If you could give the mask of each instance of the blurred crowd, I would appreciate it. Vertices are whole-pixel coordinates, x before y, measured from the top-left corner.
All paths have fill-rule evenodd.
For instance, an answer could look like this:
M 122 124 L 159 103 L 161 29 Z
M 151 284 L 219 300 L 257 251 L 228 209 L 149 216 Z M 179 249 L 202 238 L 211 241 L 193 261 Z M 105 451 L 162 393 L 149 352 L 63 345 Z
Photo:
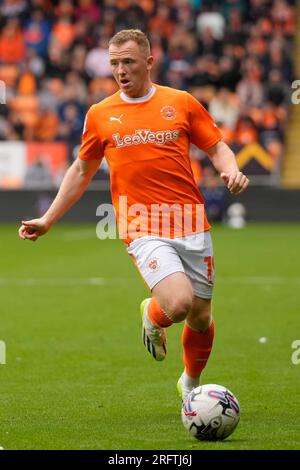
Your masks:
M 236 150 L 249 143 L 258 141 L 276 161 L 280 159 L 283 151 L 283 140 L 287 122 L 291 83 L 293 79 L 292 62 L 295 27 L 295 0 L 97 0 L 0 0 L 0 79 L 6 83 L 6 106 L 1 106 L 0 125 L 0 140 L 51 141 L 64 141 L 70 145 L 70 156 L 74 146 L 79 145 L 85 113 L 90 105 L 113 93 L 117 89 L 109 68 L 107 44 L 109 39 L 116 31 L 126 28 L 140 28 L 149 35 L 155 60 L 152 76 L 154 82 L 189 91 L 208 109 L 222 130 L 226 142 Z

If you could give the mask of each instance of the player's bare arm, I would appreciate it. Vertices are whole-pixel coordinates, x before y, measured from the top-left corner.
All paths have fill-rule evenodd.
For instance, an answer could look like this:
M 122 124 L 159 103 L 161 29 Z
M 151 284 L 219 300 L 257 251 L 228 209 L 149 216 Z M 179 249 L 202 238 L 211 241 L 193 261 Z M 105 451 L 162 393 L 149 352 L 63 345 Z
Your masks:
M 19 235 L 21 239 L 35 241 L 41 236 L 48 232 L 52 225 L 60 219 L 78 200 L 84 192 L 90 181 L 98 169 L 100 160 L 96 159 L 85 161 L 77 159 L 71 166 L 66 173 L 56 197 L 47 212 L 40 218 L 30 220 L 26 221 L 22 221 L 22 224 L 19 230 Z
M 222 179 L 231 193 L 236 195 L 240 193 L 245 190 L 248 186 L 250 182 L 248 178 L 240 171 L 237 165 L 235 156 L 231 149 L 221 140 L 216 144 L 208 149 L 206 149 L 206 152 L 210 158 L 214 166 L 219 173 Z

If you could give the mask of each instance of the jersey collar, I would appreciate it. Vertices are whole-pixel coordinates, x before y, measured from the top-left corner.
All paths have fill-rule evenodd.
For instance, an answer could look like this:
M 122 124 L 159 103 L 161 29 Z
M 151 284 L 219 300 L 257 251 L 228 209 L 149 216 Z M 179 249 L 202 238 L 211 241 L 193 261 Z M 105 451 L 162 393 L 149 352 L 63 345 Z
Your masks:
M 150 90 L 147 95 L 140 97 L 135 98 L 129 97 L 123 92 L 120 93 L 120 96 L 123 101 L 130 103 L 142 103 L 147 101 L 155 94 L 156 90 L 155 86 L 153 84 Z

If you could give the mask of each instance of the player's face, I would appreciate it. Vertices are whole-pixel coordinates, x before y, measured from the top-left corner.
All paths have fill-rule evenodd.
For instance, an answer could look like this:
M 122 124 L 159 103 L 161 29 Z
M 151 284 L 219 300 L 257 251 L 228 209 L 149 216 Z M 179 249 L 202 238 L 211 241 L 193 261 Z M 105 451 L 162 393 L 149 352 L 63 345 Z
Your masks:
M 147 56 L 144 50 L 140 48 L 136 42 L 130 40 L 120 46 L 110 45 L 109 49 L 110 63 L 113 75 L 121 90 L 129 97 L 138 97 L 145 96 L 150 90 L 151 86 L 150 75 L 150 71 L 152 67 L 153 60 L 153 56 Z

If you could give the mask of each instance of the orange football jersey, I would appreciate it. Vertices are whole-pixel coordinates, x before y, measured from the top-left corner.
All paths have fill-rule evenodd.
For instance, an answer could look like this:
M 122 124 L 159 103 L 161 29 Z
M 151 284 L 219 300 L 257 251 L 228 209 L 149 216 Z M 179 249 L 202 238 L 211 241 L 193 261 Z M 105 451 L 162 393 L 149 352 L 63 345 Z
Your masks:
M 130 98 L 120 91 L 92 106 L 87 113 L 79 156 L 81 160 L 101 159 L 105 156 L 110 169 L 110 179 L 112 199 L 118 223 L 120 237 L 128 243 L 135 238 L 147 235 L 177 237 L 210 229 L 204 209 L 204 200 L 194 180 L 189 153 L 190 142 L 204 150 L 216 144 L 222 137 L 212 118 L 200 103 L 187 92 L 154 84 L 148 96 L 140 98 Z M 164 220 L 169 217 L 169 231 L 164 229 Z M 200 214 L 201 220 L 200 225 L 196 217 Z

